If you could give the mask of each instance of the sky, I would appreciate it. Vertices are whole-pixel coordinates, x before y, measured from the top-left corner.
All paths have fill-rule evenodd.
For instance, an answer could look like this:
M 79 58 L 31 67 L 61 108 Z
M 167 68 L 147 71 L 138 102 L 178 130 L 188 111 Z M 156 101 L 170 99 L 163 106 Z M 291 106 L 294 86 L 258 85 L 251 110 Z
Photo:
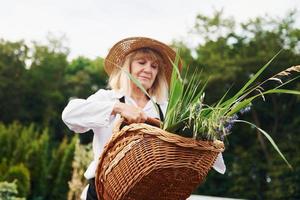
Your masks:
M 127 37 L 138 36 L 150 37 L 169 44 L 173 40 L 181 40 L 192 45 L 195 38 L 191 37 L 189 33 L 195 22 L 196 14 L 202 14 L 211 16 L 215 10 L 223 9 L 224 15 L 234 17 L 237 22 L 242 22 L 254 17 L 267 15 L 275 17 L 283 17 L 290 9 L 298 9 L 297 17 L 297 21 L 300 21 L 300 0 L 213 0 L 209 1 L 199 0 L 104 0 L 22 0 L 0 0 L 0 38 L 11 41 L 15 41 L 23 39 L 27 42 L 35 41 L 46 44 L 49 34 L 58 38 L 64 38 L 64 45 L 70 48 L 70 54 L 69 58 L 74 58 L 78 56 L 84 56 L 93 59 L 98 56 L 105 57 L 110 47 L 118 41 Z

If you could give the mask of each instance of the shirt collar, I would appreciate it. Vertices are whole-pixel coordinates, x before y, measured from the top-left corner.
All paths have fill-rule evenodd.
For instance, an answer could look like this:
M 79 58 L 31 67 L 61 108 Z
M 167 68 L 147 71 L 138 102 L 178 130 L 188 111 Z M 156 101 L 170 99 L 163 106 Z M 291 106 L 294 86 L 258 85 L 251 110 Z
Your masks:
M 123 91 L 119 90 L 112 90 L 114 91 L 113 96 L 114 98 L 119 99 L 124 96 L 128 96 L 126 95 L 125 94 Z M 152 97 L 152 99 L 156 104 L 157 102 L 156 97 Z
M 113 98 L 115 98 L 119 99 L 124 96 L 125 96 L 125 93 L 123 91 L 117 90 L 113 90 Z

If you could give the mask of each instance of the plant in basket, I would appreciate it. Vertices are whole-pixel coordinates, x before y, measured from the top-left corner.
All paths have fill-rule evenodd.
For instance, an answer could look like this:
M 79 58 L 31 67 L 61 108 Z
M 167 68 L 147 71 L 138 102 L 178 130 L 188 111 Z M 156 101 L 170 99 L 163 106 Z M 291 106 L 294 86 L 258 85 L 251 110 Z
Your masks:
M 237 93 L 230 97 L 227 96 L 228 90 L 219 101 L 212 105 L 207 105 L 204 100 L 205 96 L 205 88 L 208 82 L 196 79 L 201 71 L 196 70 L 191 72 L 188 68 L 183 74 L 178 67 L 179 59 L 179 55 L 177 54 L 175 62 L 173 62 L 173 68 L 169 92 L 169 101 L 166 113 L 166 117 L 161 127 L 162 129 L 182 136 L 204 141 L 214 141 L 218 140 L 223 141 L 230 133 L 232 128 L 235 123 L 242 123 L 250 125 L 256 129 L 265 136 L 289 167 L 292 168 L 291 166 L 274 141 L 268 133 L 251 122 L 239 119 L 239 115 L 246 113 L 251 109 L 252 102 L 259 97 L 265 100 L 265 95 L 277 93 L 300 95 L 300 91 L 284 89 L 280 89 L 284 86 L 299 78 L 300 74 L 290 79 L 284 79 L 300 71 L 300 65 L 290 67 L 272 76 L 261 82 L 255 82 L 280 52 L 278 52 L 275 56 L 250 78 L 245 84 Z M 131 80 L 136 84 L 151 98 L 136 79 L 127 73 Z M 278 82 L 277 86 L 265 89 L 265 85 L 272 81 Z
M 113 47 L 105 63 L 128 80 L 132 86 L 148 104 L 148 98 L 152 103 L 151 109 L 153 113 L 149 116 L 159 116 L 162 122 L 158 122 L 158 126 L 154 126 L 144 123 L 139 123 L 145 121 L 149 124 L 148 115 L 143 121 L 134 121 L 122 127 L 122 120 L 116 120 L 111 138 L 102 151 L 97 168 L 95 183 L 99 199 L 177 199 L 186 199 L 199 184 L 201 184 L 212 167 L 220 173 L 224 173 L 226 168 L 221 154 L 224 150 L 224 140 L 229 133 L 235 123 L 245 123 L 255 127 L 266 137 L 284 160 L 291 167 L 269 134 L 250 122 L 238 118 L 238 114 L 247 112 L 256 98 L 261 97 L 263 100 L 266 94 L 282 93 L 299 95 L 300 91 L 281 89 L 287 84 L 299 78 L 299 75 L 289 80 L 282 79 L 295 72 L 300 72 L 300 66 L 291 67 L 261 82 L 257 81 L 259 77 L 269 65 L 276 55 L 264 66 L 235 94 L 230 97 L 228 91 L 215 103 L 210 105 L 205 102 L 205 89 L 208 81 L 198 80 L 201 70 L 191 71 L 189 69 L 181 70 L 182 66 L 179 56 L 169 47 L 157 41 L 147 38 L 132 38 L 136 41 L 131 44 L 127 43 L 133 39 L 129 38 L 118 43 Z M 164 116 L 156 100 L 152 98 L 153 92 L 141 76 L 134 73 L 143 68 L 122 67 L 122 60 L 126 63 L 125 55 L 130 55 L 132 48 L 137 50 L 139 48 L 147 48 L 154 49 L 162 58 L 164 68 L 154 68 L 166 75 L 169 92 L 166 107 L 166 112 Z M 275 86 L 267 89 L 266 83 L 273 81 L 280 83 Z M 152 70 L 152 65 L 147 65 L 148 68 Z M 126 115 L 121 115 L 126 121 Z M 121 50 L 128 53 L 120 53 Z M 108 74 L 114 72 L 108 70 Z
M 219 101 L 212 105 L 207 105 L 204 100 L 205 96 L 205 87 L 209 81 L 202 82 L 197 79 L 197 74 L 202 73 L 197 71 L 191 72 L 191 76 L 187 78 L 188 71 L 183 76 L 179 71 L 176 63 L 173 64 L 173 70 L 170 88 L 169 102 L 165 120 L 163 124 L 163 129 L 187 137 L 191 137 L 197 140 L 206 140 L 210 141 L 219 140 L 223 141 L 226 136 L 230 134 L 232 128 L 235 123 L 244 123 L 254 127 L 265 136 L 286 163 L 291 169 L 291 166 L 269 134 L 251 122 L 239 119 L 239 116 L 250 110 L 253 101 L 259 97 L 265 100 L 265 95 L 277 93 L 300 95 L 300 91 L 283 89 L 280 88 L 299 78 L 299 76 L 285 80 L 285 78 L 300 71 L 300 65 L 288 68 L 280 72 L 261 82 L 256 82 L 257 79 L 271 63 L 280 52 L 273 57 L 273 58 L 251 77 L 237 93 L 230 97 L 227 96 L 228 90 Z M 266 89 L 265 84 L 272 81 L 279 83 L 276 86 Z
M 145 125 L 139 125 L 138 130 L 146 129 L 142 134 L 143 135 L 148 131 L 149 136 L 155 133 L 156 140 L 146 139 L 148 144 L 147 148 L 151 149 L 155 147 L 159 155 L 150 158 L 144 163 L 156 163 L 153 167 L 151 164 L 141 167 L 152 169 L 136 185 L 143 185 L 143 187 L 135 187 L 129 192 L 129 196 L 145 198 L 137 195 L 148 192 L 157 194 L 148 199 L 182 199 L 187 198 L 196 187 L 203 182 L 208 172 L 212 167 L 221 173 L 224 173 L 226 168 L 224 164 L 221 152 L 225 151 L 223 142 L 226 136 L 230 134 L 232 128 L 235 123 L 244 123 L 256 128 L 261 133 L 265 136 L 289 167 L 292 167 L 282 153 L 270 135 L 265 131 L 248 121 L 238 119 L 240 115 L 250 110 L 253 101 L 258 98 L 265 100 L 265 95 L 278 93 L 300 95 L 300 91 L 283 89 L 284 86 L 299 78 L 298 74 L 293 78 L 288 78 L 293 74 L 300 72 L 300 66 L 294 66 L 286 69 L 260 82 L 257 81 L 259 77 L 276 57 L 279 53 L 266 64 L 249 79 L 241 89 L 231 96 L 228 95 L 228 91 L 215 103 L 211 105 L 205 104 L 205 88 L 209 81 L 202 81 L 197 79 L 201 70 L 189 72 L 189 68 L 183 72 L 179 71 L 180 61 L 178 54 L 173 65 L 169 91 L 169 97 L 165 120 L 161 123 L 160 128 L 152 127 Z M 127 72 L 128 77 L 148 96 L 155 106 L 154 101 L 137 79 Z M 270 88 L 266 87 L 269 82 L 279 83 Z M 136 129 L 135 125 L 130 125 L 125 130 Z M 160 189 L 151 191 L 155 185 L 161 185 Z M 181 192 L 175 195 L 171 192 L 172 190 Z M 156 154 L 156 152 L 150 152 L 146 154 Z M 184 181 L 188 176 L 191 180 Z M 139 191 L 138 194 L 131 191 Z M 171 149 L 168 151 L 163 151 L 166 149 Z M 161 159 L 156 160 L 157 156 Z M 165 178 L 158 178 L 156 177 L 167 177 Z

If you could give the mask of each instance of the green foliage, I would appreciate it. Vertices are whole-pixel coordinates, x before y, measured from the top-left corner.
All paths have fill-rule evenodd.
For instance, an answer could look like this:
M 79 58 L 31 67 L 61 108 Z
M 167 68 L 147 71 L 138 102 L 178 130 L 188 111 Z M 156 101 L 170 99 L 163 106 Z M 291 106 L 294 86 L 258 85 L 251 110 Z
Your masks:
M 251 112 L 243 117 L 249 121 L 254 121 L 256 125 L 269 132 L 291 164 L 294 168 L 293 172 L 282 162 L 272 149 L 268 148 L 264 139 L 254 129 L 237 125 L 232 131 L 225 151 L 223 155 L 227 166 L 227 171 L 225 175 L 220 175 L 213 171 L 209 175 L 205 183 L 199 187 L 196 193 L 217 196 L 253 199 L 299 199 L 299 181 L 297 160 L 298 150 L 297 139 L 299 130 L 299 117 L 300 109 L 299 98 L 286 95 L 275 94 L 270 96 L 265 96 L 265 101 L 255 100 Z M 206 26 L 196 26 L 193 33 L 204 40 L 193 50 L 198 54 L 188 65 L 197 67 L 205 66 L 199 79 L 206 80 L 208 76 L 210 79 L 206 89 L 206 102 L 210 104 L 218 100 L 229 90 L 227 96 L 233 96 L 245 82 L 251 77 L 274 55 L 280 50 L 284 49 L 256 81 L 261 82 L 269 78 L 271 74 L 275 74 L 293 65 L 299 65 L 300 61 L 299 51 L 300 29 L 295 27 L 295 12 L 292 12 L 282 19 L 258 18 L 239 25 L 235 23 L 229 23 L 224 18 L 220 12 L 217 16 L 196 18 L 196 24 L 201 24 Z M 297 80 L 288 86 L 284 85 L 283 89 L 299 91 L 299 81 Z M 276 86 L 276 81 L 266 84 L 266 89 Z M 216 34 L 210 34 L 213 28 Z M 256 133 L 257 137 L 250 136 Z M 205 30 L 207 25 L 210 30 Z
M 49 168 L 48 172 L 47 181 L 48 182 L 54 183 L 56 180 L 58 176 L 61 162 L 62 161 L 64 156 L 64 152 L 68 145 L 68 142 L 66 138 L 64 138 L 56 149 L 52 149 L 51 155 L 52 159 L 49 162 Z M 50 199 L 50 197 L 52 194 L 53 193 L 48 193 L 49 197 L 48 195 L 47 198 Z
M 24 102 L 25 98 L 24 97 L 25 93 L 24 88 L 26 84 L 26 81 L 24 81 L 24 75 L 26 71 L 25 66 L 25 62 L 28 56 L 28 47 L 22 41 L 18 42 L 7 42 L 1 39 L 0 40 L 0 113 L 2 113 L 0 119 L 4 122 L 8 122 L 12 119 L 17 119 L 23 111 Z M 17 109 L 20 112 L 16 112 Z
M 0 199 L 3 200 L 25 200 L 25 198 L 16 197 L 18 196 L 17 186 L 15 182 L 11 182 L 11 183 L 4 181 L 5 182 L 0 182 Z
M 9 126 L 0 125 L 0 135 L 2 146 L 4 150 L 0 152 L 0 156 L 3 163 L 3 159 L 9 160 L 8 166 L 14 166 L 20 163 L 24 163 L 23 169 L 24 168 L 30 171 L 31 187 L 35 189 L 32 190 L 32 194 L 39 194 L 43 192 L 45 188 L 45 179 L 47 172 L 47 165 L 49 138 L 48 134 L 46 130 L 41 134 L 35 130 L 34 126 L 24 127 L 18 123 L 14 123 Z M 29 191 L 29 187 L 28 190 L 23 190 L 27 194 Z M 28 186 L 24 186 L 25 189 Z M 20 179 L 21 183 L 23 181 Z
M 12 181 L 16 181 L 18 192 L 21 196 L 27 196 L 30 192 L 30 173 L 28 169 L 23 163 L 10 167 L 6 175 L 5 180 L 12 182 Z
M 50 38 L 50 44 L 42 45 L 38 43 L 28 44 L 22 41 L 12 42 L 0 39 L 0 121 L 5 124 L 0 123 L 0 180 L 4 181 L 9 169 L 23 164 L 24 168 L 16 170 L 21 174 L 28 169 L 30 177 L 29 199 L 49 199 L 66 197 L 67 184 L 70 169 L 68 163 L 71 158 L 71 147 L 68 139 L 63 139 L 66 133 L 70 133 L 60 119 L 61 112 L 67 103 L 69 97 L 86 97 L 99 88 L 105 87 L 107 77 L 103 69 L 103 58 L 92 59 L 80 57 L 68 62 L 68 49 L 60 45 L 62 41 Z M 282 18 L 260 17 L 238 24 L 231 18 L 224 18 L 222 11 L 218 11 L 212 16 L 197 15 L 195 26 L 191 32 L 201 41 L 194 49 L 190 49 L 183 41 L 178 41 L 174 44 L 180 47 L 184 64 L 192 69 L 199 67 L 203 68 L 201 75 L 195 80 L 209 80 L 205 95 L 207 105 L 216 102 L 228 91 L 227 96 L 233 96 L 249 78 L 274 55 L 283 48 L 283 50 L 258 79 L 259 82 L 289 67 L 300 63 L 300 29 L 295 24 L 297 12 L 292 12 Z M 269 132 L 291 164 L 295 168 L 291 172 L 275 153 L 266 143 L 267 141 L 251 128 L 237 125 L 233 130 L 223 155 L 227 166 L 227 171 L 224 176 L 211 171 L 204 185 L 200 186 L 195 192 L 201 194 L 251 199 L 299 199 L 300 190 L 299 185 L 299 150 L 300 98 L 292 95 L 285 95 L 275 94 L 265 97 L 265 101 L 255 100 L 251 112 L 244 116 L 245 120 L 254 121 L 256 125 Z M 300 91 L 300 85 L 298 80 L 281 89 Z M 16 191 L 17 182 L 9 186 Z M 273 87 L 276 82 L 267 84 L 266 88 Z M 1 195 L 4 187 L 2 182 L 0 186 Z M 14 191 L 11 196 L 19 196 Z M 55 195 L 55 191 L 63 193 Z M 64 172 L 60 170 L 69 170 Z M 55 187 L 64 187 L 59 189 Z
M 66 180 L 71 180 L 72 172 L 72 162 L 74 158 L 75 146 L 77 140 L 78 139 L 74 137 L 70 144 L 64 149 L 64 153 L 58 170 L 58 174 L 54 182 L 54 185 L 59 187 L 55 187 L 52 194 L 50 199 L 66 199 L 66 195 L 68 192 L 69 188 L 68 183 Z
M 44 199 L 56 199 L 51 197 L 57 197 L 64 200 L 67 196 L 68 186 L 68 182 L 71 178 L 72 168 L 72 163 L 74 152 L 76 136 L 71 143 L 66 140 L 57 149 L 57 144 L 50 141 L 48 131 L 47 129 L 40 131 L 36 129 L 34 125 L 27 126 L 23 126 L 19 123 L 14 123 L 10 125 L 6 126 L 0 122 L 0 140 L 2 147 L 0 150 L 0 181 L 11 181 L 15 180 L 18 187 L 18 193 L 23 196 L 33 199 L 41 198 Z M 50 187 L 58 183 L 59 187 Z M 53 173 L 55 169 L 57 173 Z
M 100 88 L 101 88 L 105 87 L 106 83 L 107 76 L 105 72 L 104 71 L 103 64 L 103 60 L 102 58 L 98 58 L 94 60 L 91 60 L 87 58 L 81 56 L 71 61 L 71 62 L 66 70 L 66 83 L 69 87 L 73 87 L 69 94 L 70 96 L 83 97 L 85 98 L 89 96 L 91 92 L 95 92 Z
M 74 158 L 72 164 L 72 178 L 69 184 L 68 200 L 79 199 L 84 188 L 87 184 L 87 181 L 84 176 L 84 173 L 88 166 L 89 166 L 90 162 L 93 158 L 93 153 L 92 144 L 84 145 L 80 144 L 78 140 L 76 142 L 75 149 L 75 153 Z
M 177 64 L 173 64 L 173 69 L 170 87 L 169 103 L 166 114 L 166 119 L 163 125 L 163 128 L 171 132 L 180 134 L 180 132 L 188 128 L 192 134 L 194 139 L 209 140 L 223 140 L 231 130 L 231 126 L 236 122 L 240 122 L 248 124 L 254 127 L 267 138 L 274 148 L 291 169 L 292 168 L 270 135 L 265 131 L 250 122 L 243 120 L 237 120 L 236 113 L 241 112 L 246 107 L 250 105 L 257 97 L 261 97 L 264 99 L 265 94 L 279 93 L 300 95 L 300 92 L 293 90 L 289 90 L 277 89 L 290 82 L 297 79 L 293 79 L 284 83 L 281 79 L 283 77 L 289 75 L 293 72 L 300 72 L 300 66 L 291 67 L 269 78 L 258 84 L 254 84 L 258 77 L 265 71 L 277 54 L 266 64 L 255 73 L 241 88 L 237 93 L 230 97 L 225 101 L 226 94 L 219 100 L 217 104 L 210 106 L 203 103 L 205 85 L 200 88 L 200 82 L 196 83 L 195 78 L 197 73 L 194 71 L 189 81 L 186 77 L 182 80 L 182 76 L 178 69 Z M 280 82 L 279 86 L 264 91 L 263 87 L 266 82 L 274 80 Z M 260 91 L 257 95 L 252 93 L 256 90 Z
M 67 130 L 61 120 L 61 112 L 65 106 L 69 97 L 77 97 L 84 98 L 101 88 L 105 87 L 107 77 L 104 72 L 103 63 L 103 59 L 99 58 L 92 60 L 82 57 L 77 58 L 69 62 L 67 58 L 69 51 L 60 43 L 64 42 L 50 37 L 48 45 L 42 45 L 35 42 L 31 44 L 26 44 L 22 41 L 16 42 L 11 42 L 0 39 L 0 113 L 6 113 L 0 116 L 0 121 L 7 123 L 11 123 L 16 120 L 27 125 L 33 122 L 38 126 L 42 128 L 48 126 L 51 132 L 56 133 L 50 136 L 55 138 L 54 139 L 59 141 L 65 136 L 64 132 Z
M 188 125 L 190 122 L 190 118 L 194 111 L 195 105 L 199 103 L 199 100 L 202 101 L 204 96 L 204 91 L 206 83 L 202 85 L 202 82 L 197 80 L 197 71 L 194 71 L 192 75 L 188 80 L 186 75 L 182 78 L 176 64 L 174 64 L 170 86 L 169 102 L 166 114 L 166 118 L 163 124 L 163 129 L 172 132 L 176 133 L 181 134 L 182 130 L 189 129 Z M 197 129 L 195 126 L 191 129 L 195 130 L 196 135 Z M 195 138 L 195 134 L 192 136 Z M 189 72 L 187 70 L 186 74 Z

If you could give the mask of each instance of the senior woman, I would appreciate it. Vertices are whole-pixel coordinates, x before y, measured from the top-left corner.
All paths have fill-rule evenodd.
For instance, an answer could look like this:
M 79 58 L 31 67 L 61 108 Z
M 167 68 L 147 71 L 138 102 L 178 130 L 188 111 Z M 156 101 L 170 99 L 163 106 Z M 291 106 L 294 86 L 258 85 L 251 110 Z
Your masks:
M 168 85 L 170 81 L 172 69 L 172 65 L 171 61 L 175 60 L 176 53 L 170 47 L 165 44 L 153 39 L 142 37 L 131 37 L 120 41 L 111 48 L 105 60 L 104 68 L 109 76 L 108 85 L 110 89 L 105 90 L 101 89 L 86 99 L 74 99 L 69 102 L 62 114 L 62 118 L 66 125 L 72 130 L 77 133 L 82 133 L 91 130 L 94 132 L 93 141 L 93 147 L 94 159 L 90 164 L 84 175 L 88 179 L 90 184 L 86 187 L 81 196 L 82 199 L 97 199 L 95 188 L 94 179 L 99 157 L 101 154 L 105 145 L 111 139 L 114 122 L 122 116 L 128 123 L 142 123 L 146 121 L 148 117 L 157 118 L 163 121 L 167 106 L 168 90 Z M 133 76 L 140 82 L 156 103 L 159 111 L 158 113 L 155 107 L 149 99 L 128 77 L 125 71 L 129 72 Z M 219 172 L 218 167 L 214 166 Z
M 111 137 L 114 123 L 121 115 L 128 123 L 145 122 L 148 117 L 163 119 L 166 110 L 167 104 L 168 84 L 172 70 L 172 66 L 170 60 L 175 60 L 175 52 L 168 46 L 158 41 L 149 38 L 137 37 L 125 39 L 114 45 L 110 50 L 105 60 L 105 70 L 109 76 L 108 86 L 112 89 L 107 90 L 101 89 L 97 92 L 86 99 L 74 99 L 69 102 L 62 114 L 62 119 L 69 128 L 75 132 L 82 133 L 92 129 L 94 133 L 93 142 L 93 147 L 94 159 L 89 166 L 84 175 L 87 179 L 91 179 L 90 184 L 88 188 L 87 199 L 96 199 L 96 195 L 93 180 L 97 166 L 99 157 L 101 154 L 105 145 Z M 148 98 L 135 84 L 131 82 L 124 70 L 126 70 L 139 80 L 142 85 L 157 103 L 160 112 L 157 113 L 155 107 Z M 83 200 L 87 196 L 83 192 Z M 121 71 L 120 67 L 125 69 Z

